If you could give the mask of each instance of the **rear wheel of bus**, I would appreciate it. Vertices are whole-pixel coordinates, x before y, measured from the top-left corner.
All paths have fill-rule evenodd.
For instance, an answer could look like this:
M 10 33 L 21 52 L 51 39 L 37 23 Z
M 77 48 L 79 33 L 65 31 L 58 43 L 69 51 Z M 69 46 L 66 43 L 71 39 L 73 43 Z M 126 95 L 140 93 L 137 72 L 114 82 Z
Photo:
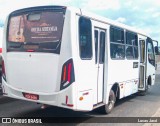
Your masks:
M 111 112 L 114 107 L 116 99 L 115 94 L 113 90 L 111 90 L 109 96 L 108 104 L 106 104 L 102 107 L 103 111 L 103 113 L 108 114 Z

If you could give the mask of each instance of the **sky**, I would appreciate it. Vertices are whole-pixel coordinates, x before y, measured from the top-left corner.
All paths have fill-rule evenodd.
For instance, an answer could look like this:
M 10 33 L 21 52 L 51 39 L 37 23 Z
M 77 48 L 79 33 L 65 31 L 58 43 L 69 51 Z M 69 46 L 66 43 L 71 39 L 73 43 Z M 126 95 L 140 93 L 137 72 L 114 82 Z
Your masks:
M 3 25 L 7 15 L 12 11 L 15 10 L 25 7 L 37 6 L 42 5 L 60 5 L 71 6 L 81 8 L 97 14 L 108 18 L 125 24 L 134 27 L 138 29 L 144 30 L 147 34 L 149 34 L 152 39 L 157 40 L 158 40 L 160 44 L 160 0 L 12 0 L 14 1 L 8 0 L 0 0 L 0 27 L 3 27 Z

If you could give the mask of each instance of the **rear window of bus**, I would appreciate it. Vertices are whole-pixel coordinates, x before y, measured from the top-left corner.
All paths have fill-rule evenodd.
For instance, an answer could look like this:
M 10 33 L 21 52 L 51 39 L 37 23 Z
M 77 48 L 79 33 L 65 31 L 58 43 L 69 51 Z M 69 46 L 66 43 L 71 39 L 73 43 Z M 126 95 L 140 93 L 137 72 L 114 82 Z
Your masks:
M 25 52 L 23 51 L 31 50 L 37 52 L 51 52 L 56 53 L 58 48 L 60 45 L 61 38 L 62 34 L 64 19 L 64 14 L 63 12 L 45 11 L 39 11 L 33 12 L 29 12 L 12 16 L 10 16 L 8 26 L 8 37 L 7 35 L 8 43 L 8 51 L 20 51 Z

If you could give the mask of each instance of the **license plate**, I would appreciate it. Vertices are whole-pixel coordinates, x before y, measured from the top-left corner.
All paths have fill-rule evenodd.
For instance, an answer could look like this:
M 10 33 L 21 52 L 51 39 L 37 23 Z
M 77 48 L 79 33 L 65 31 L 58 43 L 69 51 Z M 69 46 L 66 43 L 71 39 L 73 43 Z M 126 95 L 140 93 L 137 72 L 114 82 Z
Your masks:
M 35 100 L 39 100 L 39 95 L 28 93 L 23 93 L 23 96 L 28 99 Z

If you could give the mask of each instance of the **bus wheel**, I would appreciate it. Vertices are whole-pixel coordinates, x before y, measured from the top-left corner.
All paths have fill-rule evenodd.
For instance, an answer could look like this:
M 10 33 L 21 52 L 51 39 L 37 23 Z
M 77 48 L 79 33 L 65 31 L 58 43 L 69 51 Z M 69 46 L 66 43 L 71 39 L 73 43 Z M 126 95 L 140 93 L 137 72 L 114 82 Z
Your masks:
M 109 99 L 108 104 L 107 103 L 104 107 L 104 110 L 105 114 L 109 114 L 112 110 L 114 107 L 116 99 L 115 94 L 113 90 L 111 90 L 109 95 Z
M 147 88 L 143 91 L 138 92 L 139 97 L 140 96 L 144 96 L 147 95 L 148 91 L 148 88 Z
M 151 86 L 151 81 L 149 77 L 148 82 L 144 91 L 139 91 L 138 94 L 139 96 L 143 96 L 147 95 L 149 87 L 150 84 Z

